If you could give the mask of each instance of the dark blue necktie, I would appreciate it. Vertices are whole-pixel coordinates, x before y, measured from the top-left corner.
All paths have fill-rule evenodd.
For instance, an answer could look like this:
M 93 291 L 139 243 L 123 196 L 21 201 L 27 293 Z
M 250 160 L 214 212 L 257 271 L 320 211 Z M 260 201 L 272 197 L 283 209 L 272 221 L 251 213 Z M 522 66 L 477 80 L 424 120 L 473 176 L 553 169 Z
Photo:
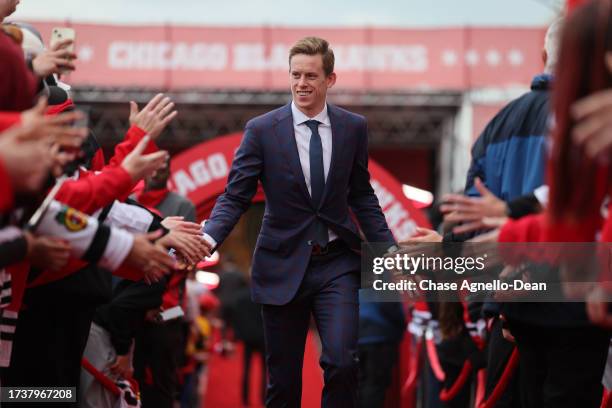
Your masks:
M 318 128 L 320 122 L 316 120 L 311 120 L 304 122 L 312 132 L 309 147 L 310 171 L 311 196 L 314 207 L 318 210 L 323 193 L 325 185 L 323 154 L 322 143 Z M 328 239 L 328 234 L 326 225 L 319 219 L 317 219 L 315 237 L 316 242 L 321 246 L 327 245 Z

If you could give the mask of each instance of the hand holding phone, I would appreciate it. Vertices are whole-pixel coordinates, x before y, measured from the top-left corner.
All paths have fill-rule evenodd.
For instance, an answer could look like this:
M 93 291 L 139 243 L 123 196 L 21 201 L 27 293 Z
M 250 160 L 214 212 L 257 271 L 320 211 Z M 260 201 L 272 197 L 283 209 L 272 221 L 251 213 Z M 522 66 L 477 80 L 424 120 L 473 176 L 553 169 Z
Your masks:
M 76 36 L 75 30 L 73 28 L 65 27 L 56 27 L 52 29 L 50 44 L 50 47 L 53 51 L 60 48 L 68 50 L 70 52 L 74 52 L 75 49 L 74 44 Z M 63 47 L 62 44 L 67 44 Z
M 75 51 L 76 32 L 73 28 L 65 27 L 56 27 L 52 29 L 50 44 L 50 52 L 58 53 L 58 57 L 67 59 L 68 64 L 60 64 L 59 73 L 65 74 L 75 69 L 71 61 L 76 58 Z

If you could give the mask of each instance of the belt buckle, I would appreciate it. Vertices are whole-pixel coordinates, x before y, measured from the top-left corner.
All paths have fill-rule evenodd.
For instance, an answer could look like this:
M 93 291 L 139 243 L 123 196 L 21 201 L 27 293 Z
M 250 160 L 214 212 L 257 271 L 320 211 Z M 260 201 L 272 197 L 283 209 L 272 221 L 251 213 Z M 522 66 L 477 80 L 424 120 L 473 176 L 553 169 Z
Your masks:
M 329 246 L 322 247 L 317 243 L 315 243 L 311 246 L 313 247 L 312 254 L 313 255 L 324 255 L 328 254 L 329 250 Z

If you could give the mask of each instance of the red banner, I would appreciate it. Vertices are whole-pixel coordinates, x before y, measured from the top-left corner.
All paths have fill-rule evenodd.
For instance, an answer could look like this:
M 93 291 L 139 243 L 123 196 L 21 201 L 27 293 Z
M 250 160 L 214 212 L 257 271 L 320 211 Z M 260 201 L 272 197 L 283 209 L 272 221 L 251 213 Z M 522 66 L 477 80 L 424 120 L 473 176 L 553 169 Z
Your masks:
M 176 156 L 172 160 L 170 185 L 171 189 L 188 197 L 196 205 L 199 220 L 208 217 L 218 196 L 224 191 L 227 179 L 235 151 L 238 147 L 242 138 L 242 133 L 235 133 L 198 144 Z M 429 223 L 423 213 L 414 207 L 411 201 L 404 196 L 401 184 L 381 166 L 370 160 L 369 165 L 372 183 L 390 228 L 398 241 L 402 241 L 413 235 L 416 226 L 428 227 Z M 260 202 L 265 199 L 263 192 L 260 188 L 253 201 Z
M 142 87 L 172 89 L 217 89 L 284 90 L 288 88 L 288 49 L 295 41 L 305 36 L 316 35 L 329 40 L 336 55 L 337 88 L 351 90 L 389 91 L 426 90 L 461 90 L 488 86 L 500 87 L 529 84 L 532 76 L 542 70 L 541 53 L 545 28 L 454 28 L 432 29 L 230 27 L 127 26 L 70 24 L 77 32 L 78 69 L 67 81 L 72 84 L 105 87 Z M 63 25 L 56 23 L 35 23 L 47 40 L 53 26 Z

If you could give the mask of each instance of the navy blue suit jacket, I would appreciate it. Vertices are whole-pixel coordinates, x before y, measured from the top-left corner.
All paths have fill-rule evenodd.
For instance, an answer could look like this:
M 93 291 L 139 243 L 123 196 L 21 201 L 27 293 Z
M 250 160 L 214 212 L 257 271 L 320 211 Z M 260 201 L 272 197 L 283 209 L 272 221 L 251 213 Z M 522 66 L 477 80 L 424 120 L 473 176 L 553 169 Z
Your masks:
M 247 123 L 241 144 L 235 155 L 225 191 L 219 198 L 205 227 L 205 232 L 221 244 L 250 205 L 260 179 L 265 193 L 266 205 L 262 226 L 255 250 L 252 268 L 252 280 L 253 300 L 258 303 L 280 305 L 288 303 L 295 295 L 308 265 L 312 249 L 308 242 L 314 235 L 314 221 L 318 217 L 352 248 L 359 249 L 361 242 L 359 231 L 349 214 L 349 207 L 353 211 L 367 240 L 371 242 L 395 242 L 370 183 L 368 168 L 367 125 L 364 117 L 328 104 L 328 112 L 332 129 L 332 156 L 323 196 L 317 209 L 313 205 L 304 178 L 294 133 L 291 105 L 289 104 L 251 120 Z M 337 275 L 349 271 L 337 271 Z M 352 264 L 353 270 L 360 268 Z

